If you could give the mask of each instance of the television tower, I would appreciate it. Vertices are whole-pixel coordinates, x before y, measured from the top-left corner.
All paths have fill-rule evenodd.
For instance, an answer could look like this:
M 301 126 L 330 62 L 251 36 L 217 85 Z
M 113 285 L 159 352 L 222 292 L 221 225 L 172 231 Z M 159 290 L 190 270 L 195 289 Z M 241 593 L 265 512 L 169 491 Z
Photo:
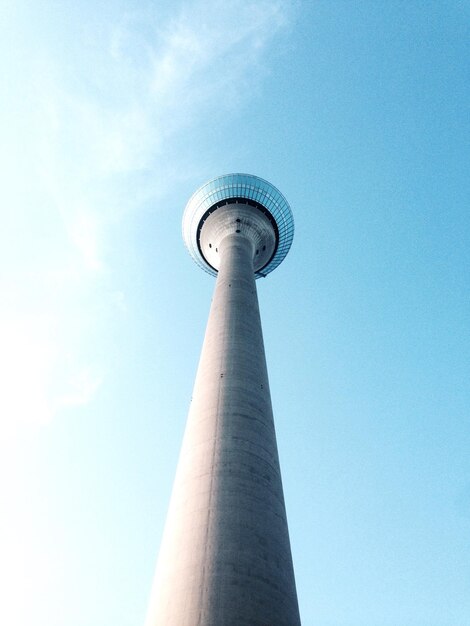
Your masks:
M 232 174 L 216 178 L 202 186 L 189 200 L 183 216 L 183 237 L 188 250 L 198 265 L 217 279 L 197 374 L 145 626 L 300 626 L 299 614 L 266 365 L 255 279 L 266 275 L 280 264 L 289 250 L 293 237 L 293 219 L 289 205 L 281 193 L 268 182 L 252 175 Z

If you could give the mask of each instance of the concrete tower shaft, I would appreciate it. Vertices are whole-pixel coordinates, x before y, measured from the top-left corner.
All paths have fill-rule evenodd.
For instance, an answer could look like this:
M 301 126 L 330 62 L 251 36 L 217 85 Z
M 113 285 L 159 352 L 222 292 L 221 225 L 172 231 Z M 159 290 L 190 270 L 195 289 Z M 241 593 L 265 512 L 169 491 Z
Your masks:
M 269 262 L 276 250 L 276 230 L 268 217 L 257 207 L 229 201 L 205 218 L 199 230 L 200 250 L 218 271 L 216 284 L 196 379 L 153 587 L 146 626 L 299 626 L 300 622 L 274 426 L 255 280 L 256 265 Z

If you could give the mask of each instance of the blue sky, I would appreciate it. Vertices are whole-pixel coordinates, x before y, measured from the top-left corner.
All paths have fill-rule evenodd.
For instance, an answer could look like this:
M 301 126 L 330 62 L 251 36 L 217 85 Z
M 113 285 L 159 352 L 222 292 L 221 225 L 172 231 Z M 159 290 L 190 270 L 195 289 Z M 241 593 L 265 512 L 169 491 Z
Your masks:
M 258 284 L 301 613 L 304 626 L 464 626 L 470 622 L 469 207 L 469 2 L 282 1 L 90 2 L 4 1 L 0 21 L 0 163 L 2 178 L 0 249 L 0 580 L 5 597 L 0 604 L 0 622 L 14 626 L 131 626 L 143 621 L 214 282 L 191 262 L 181 240 L 181 215 L 188 198 L 205 180 L 229 172 L 247 172 L 264 177 L 278 187 L 291 203 L 297 227 L 293 247 L 277 271 Z

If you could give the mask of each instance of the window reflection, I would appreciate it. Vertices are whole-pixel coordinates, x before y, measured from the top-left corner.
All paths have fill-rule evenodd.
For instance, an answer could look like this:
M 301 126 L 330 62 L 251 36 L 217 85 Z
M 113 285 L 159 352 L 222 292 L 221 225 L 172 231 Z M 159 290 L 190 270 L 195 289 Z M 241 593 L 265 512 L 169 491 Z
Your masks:
M 268 182 L 255 176 L 240 174 L 229 174 L 210 181 L 197 190 L 188 203 L 183 220 L 183 236 L 189 250 L 198 265 L 210 273 L 215 274 L 213 270 L 209 268 L 198 250 L 197 241 L 197 233 L 200 220 L 206 211 L 215 203 L 234 197 L 244 197 L 256 201 L 265 206 L 277 223 L 279 235 L 279 239 L 277 251 L 268 266 L 263 270 L 263 274 L 267 274 L 278 266 L 288 252 L 293 239 L 294 225 L 291 210 L 284 196 L 273 186 Z

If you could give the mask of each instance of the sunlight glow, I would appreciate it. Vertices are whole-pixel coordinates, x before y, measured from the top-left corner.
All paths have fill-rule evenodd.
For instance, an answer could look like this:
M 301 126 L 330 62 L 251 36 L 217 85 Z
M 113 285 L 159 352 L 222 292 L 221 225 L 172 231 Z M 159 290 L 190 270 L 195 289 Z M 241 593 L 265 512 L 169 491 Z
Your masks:
M 20 425 L 36 425 L 48 423 L 53 415 L 48 386 L 52 369 L 57 357 L 57 349 L 46 321 L 27 317 L 20 319 L 2 319 L 0 325 L 0 343 L 1 347 L 0 360 L 0 430 L 3 434 L 13 427 Z
M 0 355 L 0 433 L 5 435 L 26 427 L 37 427 L 49 423 L 58 411 L 67 407 L 84 405 L 89 402 L 102 382 L 102 376 L 89 366 L 78 367 L 75 363 L 72 371 L 63 376 L 64 356 L 59 351 L 52 330 L 52 321 L 33 316 L 16 319 L 0 319 L 0 344 L 2 348 Z

